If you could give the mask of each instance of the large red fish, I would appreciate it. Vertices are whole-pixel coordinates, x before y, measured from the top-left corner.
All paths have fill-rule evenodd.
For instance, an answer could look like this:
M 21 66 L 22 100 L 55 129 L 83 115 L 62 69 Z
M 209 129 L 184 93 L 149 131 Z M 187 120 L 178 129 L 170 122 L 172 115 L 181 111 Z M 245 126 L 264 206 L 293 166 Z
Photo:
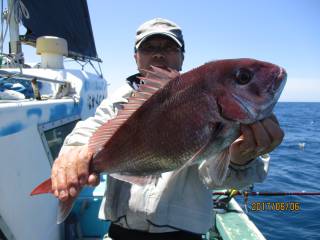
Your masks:
M 252 59 L 228 59 L 210 62 L 181 75 L 177 71 L 169 69 L 165 70 L 155 67 L 147 73 L 147 77 L 141 77 L 142 83 L 137 91 L 128 99 L 128 103 L 123 105 L 123 109 L 119 111 L 116 118 L 107 122 L 98 129 L 90 139 L 89 149 L 94 155 L 90 165 L 90 171 L 99 173 L 106 172 L 116 178 L 133 183 L 142 184 L 156 180 L 159 175 L 164 172 L 181 169 L 194 163 L 199 163 L 206 159 L 213 162 L 211 169 L 215 177 L 214 181 L 219 184 L 225 179 L 229 161 L 229 151 L 228 146 L 239 137 L 239 123 L 249 124 L 270 116 L 286 82 L 286 73 L 284 69 L 273 64 Z M 65 202 L 61 202 L 58 222 L 63 221 L 70 211 L 74 197 Z M 50 178 L 32 191 L 32 195 L 51 192 L 51 180 Z

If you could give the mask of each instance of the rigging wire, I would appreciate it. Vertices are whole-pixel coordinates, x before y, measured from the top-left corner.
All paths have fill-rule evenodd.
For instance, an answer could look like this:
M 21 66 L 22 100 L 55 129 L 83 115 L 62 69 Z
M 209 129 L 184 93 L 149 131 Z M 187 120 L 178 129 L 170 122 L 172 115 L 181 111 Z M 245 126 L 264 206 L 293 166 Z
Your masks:
M 97 75 L 99 75 L 100 78 L 103 78 L 103 75 L 101 67 L 99 62 L 98 61 L 99 72 L 94 65 L 91 60 L 86 59 L 85 61 L 80 61 L 76 59 L 71 58 L 69 59 L 65 59 L 64 62 L 75 62 L 81 66 L 81 70 L 84 70 L 85 66 L 88 64 L 90 65 Z M 82 63 L 83 62 L 85 63 Z
M 8 9 L 5 14 L 3 10 L 3 0 L 1 0 L 2 4 L 1 15 L 1 26 L 2 24 L 1 31 L 1 36 L 0 43 L 1 51 L 1 55 L 3 55 L 3 47 L 4 41 L 6 37 L 8 30 L 9 25 L 8 22 L 11 16 L 11 13 L 13 9 L 13 6 L 11 6 L 11 9 Z M 6 24 L 5 30 L 3 33 L 4 18 L 6 18 L 7 19 Z
M 14 63 L 20 65 L 17 67 L 21 68 L 22 64 L 20 60 L 23 60 L 23 55 L 24 54 L 20 53 L 14 55 L 8 54 L 4 54 L 4 42 L 6 38 L 8 32 L 9 26 L 9 22 L 11 18 L 12 13 L 15 12 L 14 19 L 17 23 L 21 23 L 23 16 L 25 19 L 29 19 L 30 17 L 29 11 L 21 0 L 16 0 L 10 7 L 10 9 L 4 11 L 4 2 L 5 1 L 1 0 L 1 23 L 0 44 L 0 55 L 6 59 L 6 63 L 9 64 Z M 5 22 L 4 20 L 6 20 L 6 24 Z M 5 25 L 5 29 L 4 31 L 4 27 Z
M 10 9 L 4 11 L 4 2 L 5 1 L 1 0 L 1 22 L 0 45 L 0 55 L 1 57 L 5 57 L 7 65 L 8 64 L 15 63 L 20 65 L 21 64 L 19 60 L 22 58 L 23 60 L 23 55 L 19 54 L 20 55 L 16 54 L 14 57 L 12 54 L 5 54 L 3 49 L 4 47 L 4 41 L 7 35 L 9 27 L 9 23 L 11 16 L 11 15 L 14 11 L 14 20 L 18 23 L 22 22 L 22 18 L 29 19 L 30 17 L 29 11 L 21 0 L 15 0 L 13 4 L 10 7 Z M 90 60 L 85 60 L 83 64 L 78 60 L 77 59 L 73 59 L 73 61 L 77 62 L 81 67 L 82 71 L 88 63 L 89 63 L 98 76 L 99 75 L 102 79 L 104 77 L 103 76 L 100 64 L 98 61 L 98 70 Z M 19 66 L 20 68 L 23 66 Z M 5 25 L 5 30 L 4 28 Z
M 1 53 L 0 52 L 1 56 L 3 52 L 3 26 L 4 20 L 3 11 L 3 7 L 4 3 L 3 0 L 1 0 L 1 30 L 0 41 L 1 47 L 0 45 L 1 51 L 0 49 Z

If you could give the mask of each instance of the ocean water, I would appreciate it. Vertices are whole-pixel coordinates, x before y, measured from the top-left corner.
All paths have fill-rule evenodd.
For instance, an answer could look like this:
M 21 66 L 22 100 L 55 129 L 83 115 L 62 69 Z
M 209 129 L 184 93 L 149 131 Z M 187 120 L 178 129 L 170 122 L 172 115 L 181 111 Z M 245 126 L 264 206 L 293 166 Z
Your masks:
M 254 184 L 254 191 L 271 191 L 296 192 L 305 191 L 320 192 L 320 103 L 284 103 L 280 102 L 275 108 L 275 112 L 282 128 L 285 132 L 285 136 L 281 145 L 271 153 L 271 160 L 269 172 L 267 179 L 262 183 Z M 286 239 L 308 239 L 320 240 L 320 196 L 276 196 L 262 197 L 258 196 L 256 197 L 249 197 L 248 208 L 248 215 L 254 222 L 267 239 L 275 240 Z M 253 211 L 253 207 L 257 209 L 258 202 L 260 202 L 260 207 L 265 204 L 265 210 L 257 211 Z M 283 202 L 288 206 L 288 210 L 283 210 L 278 206 Z M 273 207 L 267 207 L 266 204 L 273 205 Z M 238 198 L 239 202 L 243 202 Z

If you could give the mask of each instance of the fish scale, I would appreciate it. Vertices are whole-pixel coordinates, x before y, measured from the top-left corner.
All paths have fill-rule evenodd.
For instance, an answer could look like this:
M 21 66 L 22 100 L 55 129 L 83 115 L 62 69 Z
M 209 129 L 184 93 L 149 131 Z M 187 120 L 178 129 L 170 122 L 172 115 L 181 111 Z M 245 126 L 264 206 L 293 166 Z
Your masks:
M 131 127 L 131 130 L 121 129 L 113 136 L 112 140 L 121 146 L 121 151 L 114 147 L 112 141 L 105 146 L 105 151 L 101 154 L 102 158 L 109 158 L 118 163 L 114 170 L 112 165 L 106 166 L 107 169 L 95 169 L 98 171 L 106 171 L 110 173 L 119 171 L 120 168 L 125 172 L 131 172 L 135 169 L 140 169 L 138 175 L 146 175 L 160 172 L 173 170 L 184 163 L 185 159 L 190 159 L 200 147 L 206 144 L 208 137 L 212 134 L 208 130 L 208 121 L 214 120 L 214 104 L 208 104 L 208 97 L 202 93 L 189 88 L 185 95 L 190 96 L 187 98 L 177 98 L 174 94 L 171 98 L 167 96 L 163 102 L 155 97 L 152 102 L 145 106 L 145 111 L 141 111 L 143 116 L 133 116 L 140 120 L 135 122 L 135 119 L 129 119 L 127 127 Z M 189 110 L 195 108 L 200 105 L 203 111 L 198 111 L 191 115 Z M 158 102 L 156 111 L 149 111 L 148 108 L 153 108 L 154 102 Z M 164 164 L 159 164 L 163 158 L 166 159 L 166 168 L 163 167 Z M 120 164 L 118 162 L 135 163 L 127 166 Z M 93 164 L 98 160 L 97 157 L 93 159 Z M 125 132 L 131 132 L 129 137 Z M 150 163 L 155 167 L 150 169 Z M 204 117 L 210 113 L 212 116 Z M 175 92 L 170 89 L 167 92 Z M 199 132 L 196 136 L 193 132 Z M 126 139 L 132 140 L 126 142 Z M 188 92 L 192 91 L 193 95 Z M 158 95 L 160 99 L 163 97 Z M 150 153 L 148 154 L 140 154 L 142 153 Z M 138 136 L 136 132 L 140 133 Z

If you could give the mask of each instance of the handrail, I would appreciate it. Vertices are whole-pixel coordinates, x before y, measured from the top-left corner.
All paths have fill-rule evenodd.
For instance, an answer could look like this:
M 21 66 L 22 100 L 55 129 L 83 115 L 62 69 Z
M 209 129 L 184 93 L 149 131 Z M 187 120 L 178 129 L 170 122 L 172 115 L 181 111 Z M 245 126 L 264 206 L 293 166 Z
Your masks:
M 48 78 L 43 77 L 39 76 L 32 75 L 26 74 L 19 72 L 13 72 L 4 70 L 0 70 L 0 76 L 2 77 L 9 78 L 13 78 L 17 77 L 22 78 L 26 80 L 32 81 L 34 79 L 38 79 L 36 80 L 50 82 L 60 84 L 66 84 L 66 81 L 62 80 L 60 80 Z

